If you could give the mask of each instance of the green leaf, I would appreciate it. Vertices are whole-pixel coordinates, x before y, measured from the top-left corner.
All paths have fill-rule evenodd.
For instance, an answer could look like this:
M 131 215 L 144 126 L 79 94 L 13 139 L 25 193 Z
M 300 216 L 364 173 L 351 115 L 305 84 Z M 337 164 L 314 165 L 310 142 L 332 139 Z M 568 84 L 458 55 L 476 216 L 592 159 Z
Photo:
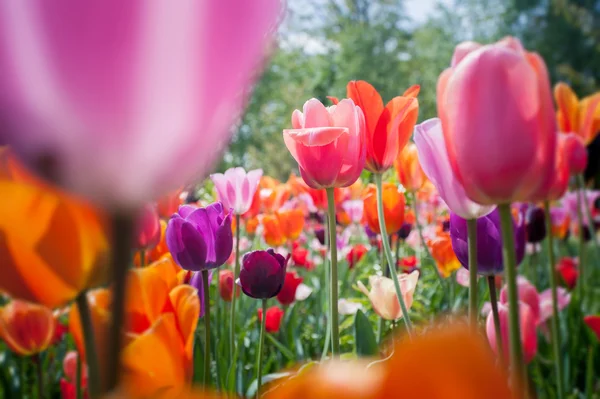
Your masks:
M 378 354 L 378 348 L 375 335 L 372 327 L 368 319 L 362 311 L 358 310 L 355 316 L 355 340 L 356 352 L 358 356 L 372 356 Z

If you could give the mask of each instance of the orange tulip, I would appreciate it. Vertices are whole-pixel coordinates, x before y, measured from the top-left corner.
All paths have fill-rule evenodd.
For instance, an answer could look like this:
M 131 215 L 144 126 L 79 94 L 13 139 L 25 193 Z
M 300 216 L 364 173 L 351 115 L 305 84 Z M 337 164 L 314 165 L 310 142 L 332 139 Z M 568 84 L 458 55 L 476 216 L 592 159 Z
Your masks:
M 246 233 L 250 235 L 254 235 L 259 224 L 259 221 L 257 217 L 249 218 L 246 222 Z
M 45 350 L 51 344 L 55 329 L 56 323 L 52 310 L 44 306 L 31 303 L 19 300 L 13 300 L 7 305 L 0 308 L 0 338 L 5 341 L 12 351 L 21 356 L 27 356 L 39 353 Z
M 404 221 L 405 200 L 403 195 L 394 184 L 385 182 L 382 187 L 384 214 L 387 233 L 392 234 L 396 233 L 401 227 Z M 369 185 L 364 196 L 364 214 L 370 229 L 376 233 L 380 233 L 379 222 L 377 210 L 377 206 L 376 187 L 373 185 Z
M 263 215 L 261 222 L 264 230 L 263 232 L 265 241 L 267 244 L 273 247 L 277 247 L 284 244 L 286 242 L 286 238 L 284 235 L 278 218 L 274 215 L 266 214 L 268 215 Z
M 183 204 L 182 193 L 183 189 L 179 189 L 161 198 L 157 202 L 157 207 L 159 215 L 163 218 L 167 219 L 171 217 L 175 213 L 178 211 L 179 206 Z
M 297 239 L 300 235 L 302 233 L 305 221 L 304 212 L 300 209 L 292 209 L 288 210 L 281 210 L 274 212 L 279 222 L 280 227 L 283 234 L 287 240 L 293 240 Z
M 134 269 L 128 272 L 128 291 L 125 307 L 126 321 L 124 330 L 125 342 L 121 353 L 123 366 L 122 374 L 125 389 L 130 397 L 147 397 L 160 393 L 168 397 L 173 397 L 181 393 L 191 381 L 193 366 L 193 351 L 194 335 L 200 310 L 200 302 L 195 288 L 179 283 L 177 274 L 170 261 L 162 260 L 142 269 Z M 105 289 L 88 294 L 99 354 L 105 353 L 102 340 L 109 323 L 109 293 Z M 74 307 L 71 311 L 70 327 L 79 350 L 83 351 L 81 337 L 81 328 L 77 311 Z M 101 300 L 97 300 L 99 293 Z
M 458 270 L 461 266 L 453 250 L 450 235 L 448 232 L 442 231 L 438 233 L 437 237 L 431 240 L 428 240 L 427 244 L 436 263 L 439 273 L 445 278 L 449 277 L 453 271 Z
M 0 269 L 2 273 L 0 280 L 0 291 L 4 291 L 15 297 L 53 307 L 61 306 L 75 297 L 80 291 L 101 282 L 106 272 L 104 267 L 108 250 L 108 245 L 102 220 L 96 211 L 84 202 L 66 195 L 33 177 L 16 161 L 8 150 L 4 149 L 0 151 L 0 227 Z
M 554 87 L 554 95 L 557 106 L 557 121 L 559 130 L 564 133 L 574 133 L 580 136 L 586 145 L 591 143 L 600 131 L 600 91 L 594 94 L 579 100 L 577 96 L 567 84 L 560 82 Z
M 409 143 L 404 148 L 394 162 L 394 166 L 400 183 L 404 186 L 407 191 L 411 192 L 415 192 L 421 188 L 427 179 L 420 165 L 416 145 L 413 143 Z

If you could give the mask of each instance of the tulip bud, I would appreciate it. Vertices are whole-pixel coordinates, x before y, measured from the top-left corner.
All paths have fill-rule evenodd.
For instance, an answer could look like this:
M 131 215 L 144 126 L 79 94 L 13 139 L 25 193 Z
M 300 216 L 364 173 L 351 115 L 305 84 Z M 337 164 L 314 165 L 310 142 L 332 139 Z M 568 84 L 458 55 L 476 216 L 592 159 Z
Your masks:
M 584 317 L 584 321 L 587 325 L 594 333 L 598 340 L 600 341 L 600 315 L 589 315 Z
M 545 214 L 544 210 L 541 207 L 532 206 L 527 209 L 525 220 L 526 226 L 526 234 L 527 242 L 533 243 L 537 243 L 542 241 L 546 237 Z
M 47 349 L 51 342 L 54 335 L 55 325 L 55 320 L 52 310 L 44 306 L 20 300 L 13 300 L 8 304 L 0 309 L 0 336 L 6 343 L 12 351 L 21 356 L 27 356 L 39 353 Z
M 219 292 L 221 297 L 224 301 L 228 302 L 232 301 L 233 296 L 234 282 L 234 274 L 232 270 L 229 269 L 219 270 Z M 236 289 L 236 297 L 239 297 L 240 291 L 239 289 Z
M 369 282 L 371 289 L 369 292 L 361 281 L 358 282 L 358 288 L 370 299 L 374 311 L 381 317 L 387 320 L 395 320 L 403 316 L 400 304 L 396 295 L 394 283 L 390 278 L 379 276 L 369 276 Z M 418 281 L 419 273 L 417 270 L 409 274 L 403 274 L 398 277 L 403 298 L 407 309 L 410 309 L 413 301 L 413 295 Z
M 266 250 L 259 250 L 246 253 L 243 257 L 239 278 L 237 282 L 242 288 L 243 292 L 250 297 L 258 299 L 267 299 L 276 296 L 282 289 L 286 276 L 286 269 L 287 259 L 279 254 L 275 253 L 273 249 Z
M 321 228 L 320 228 L 316 230 L 315 231 L 315 235 L 321 245 L 325 245 L 325 233 L 326 235 L 325 229 Z
M 298 275 L 295 271 L 288 271 L 285 276 L 284 284 L 281 290 L 277 295 L 277 300 L 283 305 L 288 305 L 294 302 L 296 295 L 296 291 L 299 285 L 303 282 L 303 278 Z
M 525 363 L 529 363 L 534 358 L 537 351 L 537 330 L 536 332 L 537 321 L 530 307 L 525 302 L 519 302 L 519 309 L 521 341 L 523 349 L 524 359 Z M 509 359 L 509 313 L 508 306 L 502 303 L 498 303 L 498 309 L 500 325 L 503 353 L 504 359 Z M 497 339 L 492 311 L 487 315 L 486 326 L 486 333 L 492 350 L 497 354 Z
M 136 231 L 134 239 L 134 247 L 139 250 L 151 249 L 157 246 L 160 241 L 161 235 L 160 219 L 159 218 L 158 212 L 155 206 L 151 204 L 146 204 L 142 209 L 138 216 L 136 223 Z
M 556 266 L 556 270 L 559 274 L 562 280 L 569 289 L 573 289 L 577 282 L 579 275 L 578 266 L 578 262 L 577 258 L 563 257 Z
M 277 306 L 273 306 L 268 308 L 266 312 L 265 330 L 270 333 L 275 333 L 279 331 L 282 319 L 285 312 Z M 263 316 L 261 307 L 258 310 L 258 317 L 259 321 L 262 321 Z
M 349 269 L 352 269 L 364 256 L 368 251 L 367 247 L 361 244 L 358 244 L 351 248 L 351 249 L 346 256 L 346 261 L 347 259 Z

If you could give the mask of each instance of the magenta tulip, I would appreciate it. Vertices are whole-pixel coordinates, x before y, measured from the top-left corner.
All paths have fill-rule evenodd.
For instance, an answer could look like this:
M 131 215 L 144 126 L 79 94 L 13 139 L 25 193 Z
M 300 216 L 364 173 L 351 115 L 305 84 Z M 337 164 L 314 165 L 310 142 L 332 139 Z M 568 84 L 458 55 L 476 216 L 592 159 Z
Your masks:
M 183 1 L 106 0 L 95 2 L 72 0 L 47 1 L 43 0 L 19 1 L 0 1 L 0 104 L 2 125 L 0 142 L 11 145 L 22 159 L 49 178 L 104 205 L 131 208 L 175 189 L 196 178 L 204 177 L 225 148 L 232 132 L 231 126 L 241 112 L 246 92 L 256 76 L 280 11 L 280 0 L 255 0 Z
M 210 175 L 217 191 L 219 199 L 225 208 L 232 208 L 236 214 L 240 215 L 248 211 L 251 206 L 254 195 L 258 187 L 263 171 L 259 169 L 247 172 L 241 167 L 229 168 L 224 174 L 219 173 Z
M 452 66 L 440 75 L 437 95 L 438 113 L 442 122 L 447 151 L 452 169 L 470 199 L 483 205 L 502 204 L 517 201 L 536 201 L 546 199 L 554 180 L 557 132 L 552 96 L 547 70 L 544 62 L 538 54 L 526 52 L 518 40 L 510 37 L 491 45 L 479 46 L 472 44 L 459 46 L 456 50 Z

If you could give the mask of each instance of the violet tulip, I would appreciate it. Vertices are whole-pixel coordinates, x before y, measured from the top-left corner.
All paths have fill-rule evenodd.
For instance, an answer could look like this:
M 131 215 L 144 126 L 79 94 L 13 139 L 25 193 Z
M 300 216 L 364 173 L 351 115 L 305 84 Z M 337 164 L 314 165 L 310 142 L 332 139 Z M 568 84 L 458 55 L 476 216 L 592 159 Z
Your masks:
M 286 277 L 286 269 L 287 259 L 280 254 L 275 253 L 273 249 L 266 250 L 268 251 L 260 250 L 253 251 L 245 254 L 242 260 L 242 265 L 237 283 L 241 286 L 243 292 L 248 296 L 258 299 L 267 299 L 278 295 L 284 284 Z
M 452 66 L 440 75 L 437 94 L 438 113 L 441 119 L 448 154 L 454 175 L 461 182 L 469 199 L 485 205 L 504 204 L 516 201 L 535 201 L 545 199 L 554 181 L 557 132 L 551 89 L 545 63 L 539 55 L 525 51 L 518 39 L 508 37 L 494 44 L 481 46 L 471 43 L 467 46 L 458 46 L 453 57 Z M 509 150 L 498 150 L 506 147 L 508 142 Z
M 525 363 L 529 363 L 535 356 L 537 352 L 537 320 L 528 304 L 519 301 L 520 337 L 523 350 Z M 508 359 L 509 355 L 509 337 L 508 304 L 498 303 L 498 309 L 503 352 L 504 359 Z M 497 353 L 497 341 L 492 311 L 487 315 L 486 326 L 486 333 L 492 349 Z
M 365 165 L 366 159 L 365 130 L 365 122 L 362 110 L 350 99 L 344 99 L 334 106 L 326 107 L 318 100 L 313 98 L 304 104 L 303 111 L 295 110 L 292 116 L 293 129 L 287 129 L 282 132 L 286 146 L 298 164 L 302 178 L 309 187 L 317 189 L 349 186 L 357 180 Z
M 95 2 L 65 0 L 49 3 L 43 0 L 3 1 L 0 6 L 0 103 L 2 126 L 0 142 L 9 144 L 28 165 L 66 187 L 109 206 L 136 207 L 148 200 L 170 192 L 194 179 L 203 178 L 226 147 L 232 132 L 231 127 L 242 110 L 245 91 L 257 77 L 268 40 L 276 33 L 275 24 L 280 15 L 280 0 L 255 0 L 183 1 L 169 2 L 106 0 Z
M 240 215 L 248 211 L 250 208 L 261 177 L 263 173 L 262 169 L 254 170 L 247 172 L 241 167 L 229 168 L 224 174 L 218 173 L 210 175 L 217 191 L 219 199 L 226 208 L 232 208 L 235 214 Z
M 205 208 L 198 208 L 188 205 L 180 206 L 178 213 L 174 214 L 169 221 L 166 230 L 166 242 L 175 262 L 184 269 L 192 271 L 198 271 L 216 268 L 224 264 L 231 255 L 233 247 L 232 222 L 231 211 L 226 214 L 222 204 L 218 202 L 210 205 Z
M 483 217 L 477 219 L 477 273 L 483 275 L 493 275 L 503 273 L 502 239 L 500 229 L 500 216 L 497 208 L 489 214 Z M 456 214 L 451 212 L 450 217 L 450 235 L 454 252 L 462 266 L 468 269 L 467 221 Z M 516 249 L 516 261 L 518 265 L 521 262 L 525 253 L 525 228 L 523 218 L 520 214 L 519 223 L 513 223 L 515 247 Z
M 416 126 L 414 132 L 414 140 L 417 148 L 419 160 L 423 171 L 436 188 L 440 196 L 444 201 L 450 210 L 464 219 L 475 219 L 489 214 L 494 208 L 494 206 L 486 206 L 478 204 L 469 199 L 461 183 L 453 172 L 448 155 L 441 122 L 439 118 L 432 118 Z

